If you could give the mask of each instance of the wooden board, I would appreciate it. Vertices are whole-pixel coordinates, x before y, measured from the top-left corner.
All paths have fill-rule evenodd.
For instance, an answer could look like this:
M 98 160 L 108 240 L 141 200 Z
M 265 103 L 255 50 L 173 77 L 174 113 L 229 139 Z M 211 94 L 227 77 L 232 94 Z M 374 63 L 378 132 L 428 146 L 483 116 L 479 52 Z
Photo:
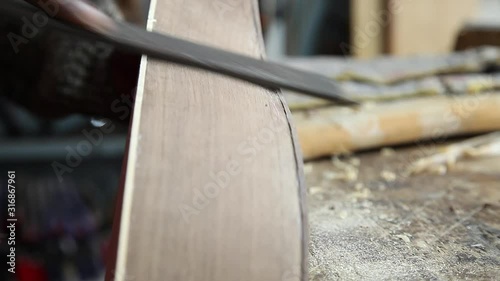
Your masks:
M 401 55 L 403 56 L 419 54 L 440 54 L 447 53 L 453 50 L 454 45 L 457 34 L 461 27 L 470 19 L 476 15 L 479 5 L 478 0 L 421 0 L 417 1 L 409 0 L 389 0 L 388 7 L 392 9 L 388 35 L 388 46 L 390 55 Z
M 386 28 L 390 19 L 389 14 L 384 8 L 385 0 L 373 0 L 369 1 L 359 0 L 350 0 L 351 19 L 350 28 L 352 51 L 354 57 L 359 58 L 368 58 L 375 57 L 384 53 Z
M 117 218 L 114 228 L 115 243 L 112 247 L 106 280 L 171 280 L 175 281 L 274 280 L 301 281 L 306 278 L 305 261 L 307 250 L 303 196 L 301 157 L 298 152 L 288 110 L 280 94 L 246 83 L 204 71 L 156 61 L 143 57 L 129 143 L 124 187 L 118 196 Z M 256 1 L 238 0 L 207 1 L 203 0 L 158 0 L 151 3 L 147 28 L 157 31 L 256 57 L 263 58 L 263 49 Z
M 376 148 L 385 146 L 406 144 L 416 140 L 431 140 L 438 141 L 445 137 L 472 134 L 500 130 L 500 94 L 479 94 L 477 95 L 465 95 L 426 97 L 416 98 L 377 104 L 360 108 L 326 107 L 310 112 L 298 112 L 294 113 L 297 129 L 302 150 L 305 159 L 311 159 L 356 151 Z

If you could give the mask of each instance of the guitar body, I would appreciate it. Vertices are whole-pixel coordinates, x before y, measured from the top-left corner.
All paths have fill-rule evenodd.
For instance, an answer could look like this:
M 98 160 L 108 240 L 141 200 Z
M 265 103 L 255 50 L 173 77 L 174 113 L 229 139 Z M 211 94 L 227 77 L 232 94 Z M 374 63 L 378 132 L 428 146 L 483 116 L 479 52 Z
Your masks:
M 307 237 L 302 166 L 302 160 L 288 109 L 281 94 L 255 85 L 205 71 L 153 60 L 143 56 L 124 170 L 123 184 L 118 196 L 113 237 L 106 280 L 191 281 L 293 281 L 306 280 Z M 148 29 L 259 58 L 265 57 L 256 1 L 240 0 L 152 0 L 149 14 Z

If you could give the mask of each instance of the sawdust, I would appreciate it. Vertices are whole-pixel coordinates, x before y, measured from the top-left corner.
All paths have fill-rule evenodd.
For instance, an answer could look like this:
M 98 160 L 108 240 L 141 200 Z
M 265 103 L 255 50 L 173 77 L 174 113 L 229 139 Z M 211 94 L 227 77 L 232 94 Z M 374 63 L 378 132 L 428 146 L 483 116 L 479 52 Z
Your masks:
M 323 172 L 323 176 L 328 180 L 341 180 L 345 182 L 353 182 L 358 179 L 360 160 L 357 158 L 351 157 L 344 161 L 335 155 L 332 159 L 333 168 L 331 170 Z
M 397 177 L 395 181 L 388 181 L 380 177 L 383 171 L 397 171 L 397 166 L 402 164 L 396 159 L 408 157 L 412 150 L 408 150 L 385 156 L 380 153 L 370 153 L 360 156 L 360 164 L 356 181 L 330 180 L 322 188 L 321 197 L 309 196 L 310 249 L 309 267 L 310 271 L 309 280 L 319 281 L 332 280 L 496 280 L 500 273 L 500 198 L 499 164 L 495 174 L 482 175 L 469 172 L 442 176 L 429 175 L 408 177 Z M 348 159 L 342 159 L 342 164 L 325 161 L 314 163 L 314 172 L 305 178 L 310 186 L 316 186 L 320 183 L 325 183 L 324 172 L 338 169 L 348 163 Z
M 306 175 L 312 173 L 313 171 L 313 165 L 310 163 L 306 163 L 306 165 L 305 163 L 303 167 L 304 171 L 304 175 L 305 173 Z
M 380 174 L 381 178 L 387 182 L 391 182 L 395 181 L 397 177 L 395 173 L 391 171 L 383 170 Z
M 394 149 L 390 148 L 382 148 L 380 151 L 381 156 L 384 157 L 390 157 L 395 155 L 396 153 L 396 151 Z
M 364 185 L 362 182 L 359 182 L 355 184 L 354 189 L 358 191 L 359 191 L 363 189 L 364 189 L 365 186 Z
M 500 132 L 495 132 L 485 135 L 476 137 L 457 143 L 445 146 L 441 149 L 441 151 L 427 157 L 422 158 L 410 164 L 406 170 L 406 174 L 411 175 L 419 174 L 424 172 L 441 175 L 445 175 L 448 171 L 452 170 L 461 159 L 500 156 Z

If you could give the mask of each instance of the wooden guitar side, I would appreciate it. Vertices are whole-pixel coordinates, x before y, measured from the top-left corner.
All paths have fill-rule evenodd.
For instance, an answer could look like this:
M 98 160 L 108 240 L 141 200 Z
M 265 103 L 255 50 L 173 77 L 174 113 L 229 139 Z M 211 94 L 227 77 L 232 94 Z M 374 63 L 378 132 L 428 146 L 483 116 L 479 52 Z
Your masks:
M 113 233 L 113 241 L 106 280 L 129 281 L 267 281 L 293 281 L 306 280 L 307 235 L 302 174 L 302 161 L 288 109 L 280 93 L 237 80 L 205 71 L 153 60 L 143 56 L 125 166 L 124 183 L 117 200 L 117 213 Z M 264 54 L 256 1 L 240 0 L 152 0 L 148 23 L 148 29 L 263 59 Z

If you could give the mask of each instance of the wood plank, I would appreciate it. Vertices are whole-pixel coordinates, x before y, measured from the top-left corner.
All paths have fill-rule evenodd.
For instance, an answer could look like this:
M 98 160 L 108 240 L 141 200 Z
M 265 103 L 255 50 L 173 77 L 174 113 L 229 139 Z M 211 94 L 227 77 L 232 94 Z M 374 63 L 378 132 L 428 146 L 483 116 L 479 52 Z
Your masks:
M 441 141 L 446 137 L 463 135 L 500 130 L 500 96 L 496 94 L 480 94 L 476 95 L 423 97 L 378 104 L 371 107 L 358 109 L 334 107 L 318 109 L 312 114 L 298 112 L 294 114 L 301 146 L 305 159 L 311 159 L 373 148 L 410 143 L 421 140 Z
M 361 0 L 351 0 L 350 4 L 351 6 L 351 35 L 352 55 L 357 58 L 370 58 L 380 55 L 384 52 L 385 44 L 385 32 L 389 19 L 389 12 L 385 11 L 385 0 L 373 0 L 369 1 Z
M 388 35 L 390 39 L 389 46 L 389 51 L 391 55 L 398 55 L 405 56 L 425 53 L 428 54 L 439 54 L 448 53 L 453 50 L 456 37 L 459 30 L 465 23 L 469 19 L 475 16 L 478 10 L 479 5 L 478 0 L 421 0 L 417 1 L 409 0 L 390 0 L 389 6 L 394 8 L 390 25 L 390 30 Z
M 115 236 L 119 232 L 119 241 L 112 250 L 111 263 L 108 269 L 107 280 L 173 280 L 177 281 L 272 280 L 306 280 L 305 259 L 307 248 L 303 195 L 301 156 L 298 151 L 288 109 L 281 94 L 243 82 L 204 71 L 152 60 L 143 56 L 129 144 L 125 184 L 118 201 L 121 218 L 115 225 Z M 149 29 L 256 57 L 264 57 L 256 1 L 236 0 L 207 1 L 203 0 L 152 0 L 148 24 Z

